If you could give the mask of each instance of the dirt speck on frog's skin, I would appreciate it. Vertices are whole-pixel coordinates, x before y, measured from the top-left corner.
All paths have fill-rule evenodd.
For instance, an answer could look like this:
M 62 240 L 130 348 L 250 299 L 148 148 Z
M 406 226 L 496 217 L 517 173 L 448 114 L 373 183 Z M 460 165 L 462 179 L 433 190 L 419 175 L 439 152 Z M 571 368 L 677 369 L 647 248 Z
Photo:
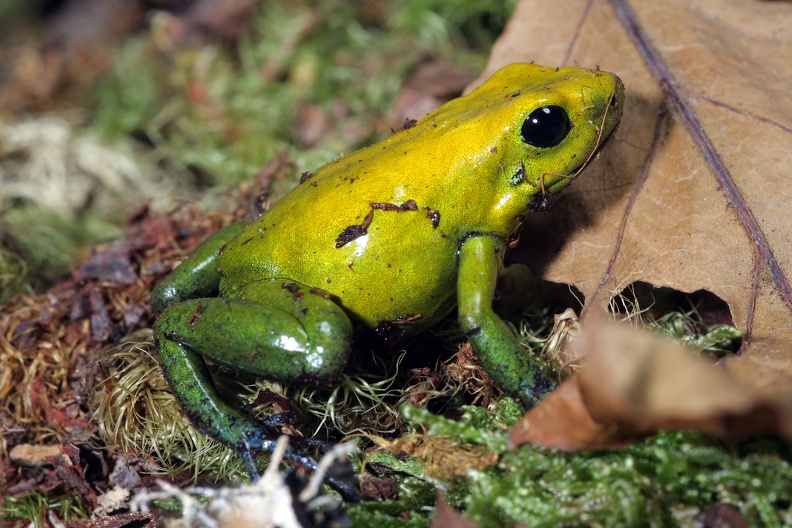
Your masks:
M 309 291 L 313 294 L 318 295 L 326 299 L 330 299 L 331 296 L 330 293 L 320 288 L 316 287 L 312 287 Z M 327 282 L 329 283 L 332 281 L 328 278 Z
M 426 215 L 431 221 L 433 228 L 437 228 L 439 224 L 440 220 L 440 215 L 439 211 L 432 209 L 427 206 L 423 206 L 423 209 L 426 210 Z
M 195 310 L 188 322 L 193 333 L 197 324 L 200 319 L 203 312 L 203 306 L 201 302 L 198 302 Z
M 299 301 L 303 298 L 304 294 L 300 290 L 300 286 L 295 283 L 283 283 L 281 286 L 282 288 L 287 290 L 292 294 L 292 298 L 295 302 Z
M 400 206 L 390 203 L 374 202 L 369 205 L 374 209 L 385 211 L 401 211 Z
M 416 119 L 409 118 L 405 118 L 405 119 L 404 123 L 400 127 L 399 131 L 403 131 L 412 128 L 416 126 L 418 122 Z

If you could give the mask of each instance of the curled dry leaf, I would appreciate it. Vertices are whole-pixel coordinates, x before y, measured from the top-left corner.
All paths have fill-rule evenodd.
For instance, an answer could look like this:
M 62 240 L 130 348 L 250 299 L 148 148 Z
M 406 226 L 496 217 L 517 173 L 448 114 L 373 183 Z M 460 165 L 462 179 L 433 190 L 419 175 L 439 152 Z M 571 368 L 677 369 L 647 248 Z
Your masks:
M 532 61 L 547 65 L 597 66 L 621 75 L 628 93 L 621 127 L 599 159 L 558 200 L 550 214 L 530 215 L 523 228 L 541 236 L 526 236 L 517 256 L 548 280 L 572 284 L 586 297 L 583 319 L 605 311 L 612 296 L 637 281 L 687 292 L 707 290 L 727 302 L 735 325 L 744 331 L 741 353 L 723 363 L 735 381 L 761 395 L 792 401 L 792 242 L 787 221 L 792 215 L 792 151 L 788 148 L 792 131 L 792 62 L 788 61 L 792 37 L 792 7 L 789 3 L 722 0 L 643 2 L 620 0 L 568 0 L 551 3 L 523 0 L 496 46 L 481 80 L 506 63 Z
M 582 337 L 575 343 L 586 360 L 585 365 L 540 405 L 531 411 L 513 428 L 511 440 L 514 445 L 531 442 L 574 450 L 614 447 L 640 439 L 659 430 L 691 429 L 709 433 L 740 437 L 770 433 L 792 439 L 792 403 L 775 398 L 769 399 L 734 379 L 727 370 L 679 345 L 645 330 L 641 330 L 621 324 L 601 323 L 588 325 Z

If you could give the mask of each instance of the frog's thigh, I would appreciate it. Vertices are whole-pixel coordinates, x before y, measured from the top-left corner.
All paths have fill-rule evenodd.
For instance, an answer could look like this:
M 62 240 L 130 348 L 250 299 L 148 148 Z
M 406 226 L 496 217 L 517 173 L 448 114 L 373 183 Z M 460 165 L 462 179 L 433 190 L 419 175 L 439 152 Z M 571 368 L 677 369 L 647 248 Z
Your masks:
M 169 340 L 177 342 L 217 362 L 269 379 L 291 383 L 312 384 L 330 384 L 344 368 L 349 355 L 352 330 L 351 323 L 341 308 L 325 297 L 311 292 L 309 288 L 290 281 L 270 280 L 251 283 L 240 291 L 239 297 L 234 299 L 200 299 L 178 304 L 166 310 L 157 322 L 158 334 Z
M 188 299 L 217 296 L 221 276 L 217 272 L 217 256 L 222 247 L 240 233 L 246 226 L 246 222 L 238 222 L 225 227 L 214 233 L 196 248 L 191 255 L 163 280 L 156 285 L 151 294 L 152 311 L 156 314 L 161 313 L 166 307 Z

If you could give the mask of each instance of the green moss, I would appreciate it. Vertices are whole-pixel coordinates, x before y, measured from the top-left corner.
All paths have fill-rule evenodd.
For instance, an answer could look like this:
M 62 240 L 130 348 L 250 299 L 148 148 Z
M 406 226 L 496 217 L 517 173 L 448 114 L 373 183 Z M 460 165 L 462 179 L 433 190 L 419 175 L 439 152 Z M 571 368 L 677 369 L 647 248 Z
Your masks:
M 671 312 L 648 322 L 648 326 L 660 334 L 666 336 L 698 353 L 711 353 L 718 356 L 722 356 L 735 353 L 738 349 L 743 332 L 733 326 L 724 324 L 706 324 L 698 312 L 693 310 L 688 312 Z
M 69 270 L 80 261 L 79 249 L 91 242 L 119 234 L 120 229 L 90 210 L 77 217 L 67 218 L 35 206 L 18 206 L 0 214 L 0 303 L 18 293 L 28 293 L 47 285 L 68 274 Z
M 516 2 L 505 0 L 484 5 L 469 1 L 423 3 L 415 0 L 397 4 L 370 4 L 332 0 L 269 5 L 252 16 L 235 50 L 212 44 L 196 50 L 172 45 L 162 27 L 166 22 L 155 22 L 152 34 L 128 43 L 116 59 L 114 69 L 98 90 L 99 102 L 95 125 L 107 138 L 125 134 L 144 134 L 169 164 L 199 168 L 220 183 L 234 183 L 249 178 L 262 165 L 284 147 L 297 144 L 296 160 L 301 170 L 310 170 L 341 152 L 356 148 L 391 132 L 379 123 L 390 109 L 408 72 L 422 57 L 447 57 L 458 62 L 483 67 L 486 49 L 495 39 Z M 324 111 L 331 130 L 317 145 L 300 145 L 296 134 L 297 110 L 302 104 L 318 105 Z
M 170 391 L 154 356 L 154 346 L 150 330 L 141 330 L 135 338 L 109 351 L 100 361 L 105 379 L 95 390 L 94 395 L 99 436 L 106 445 L 126 453 L 156 457 L 161 466 L 148 468 L 151 473 L 175 474 L 190 471 L 195 481 L 200 474 L 210 474 L 219 479 L 245 481 L 249 478 L 238 455 L 195 429 L 189 422 Z
M 787 515 L 792 494 L 792 470 L 789 447 L 780 445 L 772 452 L 748 445 L 736 451 L 721 441 L 692 433 L 667 432 L 620 451 L 575 454 L 525 447 L 504 456 L 497 467 L 483 471 L 471 478 L 471 495 L 464 501 L 468 516 L 487 526 L 521 523 L 527 526 L 568 525 L 600 523 L 605 526 L 677 526 L 690 518 L 690 506 L 696 513 L 717 502 L 727 502 L 737 506 L 753 525 L 781 526 L 781 515 Z
M 428 526 L 434 514 L 434 506 L 436 498 L 436 489 L 435 485 L 421 478 L 406 477 L 399 479 L 398 494 L 395 498 L 379 502 L 365 502 L 348 506 L 347 511 L 352 521 L 352 526 L 375 526 L 385 528 L 415 528 Z
M 525 446 L 513 451 L 507 448 L 507 432 L 503 430 L 500 419 L 470 407 L 461 421 L 456 422 L 408 407 L 403 409 L 406 418 L 427 427 L 429 435 L 452 435 L 469 442 L 482 444 L 502 455 L 497 465 L 481 470 L 472 470 L 463 481 L 443 483 L 449 502 L 484 527 L 495 526 L 687 526 L 710 505 L 721 502 L 737 506 L 752 525 L 781 526 L 791 521 L 790 504 L 792 500 L 792 448 L 779 442 L 763 441 L 731 445 L 721 440 L 690 432 L 663 432 L 652 438 L 619 451 L 597 451 L 574 454 L 559 450 Z M 435 497 L 430 494 L 418 495 L 400 486 L 398 500 L 393 504 L 350 506 L 351 515 L 362 525 L 379 520 L 387 512 L 393 513 L 394 504 L 403 504 L 408 496 L 412 501 L 410 518 L 431 518 L 426 512 L 434 506 Z M 410 476 L 402 481 L 426 478 L 418 460 L 378 456 L 375 461 Z M 411 526 L 393 520 L 391 526 Z
M 14 526 L 20 526 L 24 523 L 30 523 L 29 525 L 37 528 L 51 525 L 46 521 L 47 511 L 53 511 L 60 520 L 88 519 L 88 513 L 82 499 L 77 495 L 72 493 L 58 496 L 47 496 L 42 490 L 35 490 L 21 498 L 5 497 L 5 506 L 0 507 L 0 519 L 3 525 Z

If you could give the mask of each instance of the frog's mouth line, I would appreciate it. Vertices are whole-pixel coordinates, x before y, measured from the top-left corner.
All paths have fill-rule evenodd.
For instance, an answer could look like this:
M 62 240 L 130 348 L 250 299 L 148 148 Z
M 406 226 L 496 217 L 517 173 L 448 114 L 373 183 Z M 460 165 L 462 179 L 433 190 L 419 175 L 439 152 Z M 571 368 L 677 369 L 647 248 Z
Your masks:
M 616 124 L 615 124 L 613 128 L 605 137 L 601 139 L 598 145 L 594 150 L 591 155 L 578 166 L 572 173 L 576 175 L 580 171 L 589 163 L 598 156 L 601 150 L 606 146 L 609 141 L 617 131 L 621 123 L 621 118 Z
M 601 151 L 618 129 L 621 123 L 622 115 L 618 115 L 618 119 L 611 130 L 604 137 L 600 136 L 598 139 L 598 145 L 582 163 L 571 172 L 571 176 L 568 176 L 569 179 L 574 180 L 590 162 L 598 156 Z M 600 125 L 602 127 L 604 126 L 610 111 L 614 109 L 613 102 L 618 100 L 617 94 L 619 85 L 621 85 L 621 81 L 617 79 L 617 85 L 613 90 L 611 94 Z

